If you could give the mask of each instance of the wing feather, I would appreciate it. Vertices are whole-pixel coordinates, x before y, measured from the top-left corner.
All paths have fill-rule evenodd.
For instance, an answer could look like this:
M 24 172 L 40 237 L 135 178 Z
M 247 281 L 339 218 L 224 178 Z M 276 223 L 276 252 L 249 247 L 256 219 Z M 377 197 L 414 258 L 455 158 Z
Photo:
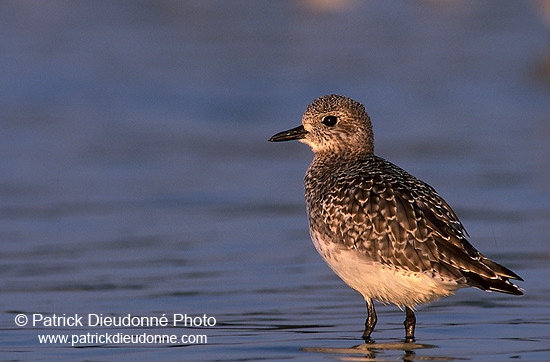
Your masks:
M 326 200 L 324 210 L 329 212 L 324 216 L 333 231 L 346 247 L 361 250 L 368 259 L 407 271 L 428 273 L 436 277 L 474 286 L 484 289 L 492 289 L 517 294 L 522 292 L 506 279 L 510 278 L 522 280 L 514 272 L 488 259 L 476 250 L 466 239 L 468 234 L 452 209 L 433 188 L 385 160 L 375 156 L 366 163 L 359 165 L 346 177 L 337 177 L 340 183 L 334 186 L 339 192 Z

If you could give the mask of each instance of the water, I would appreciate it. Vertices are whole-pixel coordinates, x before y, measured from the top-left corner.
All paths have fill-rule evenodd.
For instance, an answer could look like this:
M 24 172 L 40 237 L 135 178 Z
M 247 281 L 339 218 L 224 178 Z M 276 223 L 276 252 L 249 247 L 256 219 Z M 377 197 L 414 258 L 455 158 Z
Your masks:
M 229 360 L 410 359 L 550 360 L 550 307 L 548 230 L 550 215 L 550 140 L 547 30 L 539 3 L 514 1 L 374 2 L 273 1 L 269 2 L 217 1 L 121 1 L 115 2 L 5 1 L 0 4 L 0 102 L 2 111 L 0 141 L 0 236 L 2 240 L 0 358 L 14 360 Z M 311 100 L 326 93 L 342 93 L 365 103 L 373 120 L 378 154 L 389 159 L 436 187 L 460 216 L 478 249 L 522 275 L 525 297 L 469 290 L 417 310 L 417 346 L 402 346 L 404 314 L 394 307 L 377 306 L 379 317 L 374 348 L 359 347 L 365 312 L 361 297 L 338 280 L 317 255 L 308 237 L 301 181 L 312 154 L 302 144 L 268 144 L 267 139 L 276 132 L 298 125 L 302 111 Z M 215 317 L 214 326 L 103 326 L 15 326 L 16 315 L 53 317 L 81 315 L 168 317 L 179 315 Z M 83 335 L 148 334 L 207 336 L 207 344 L 119 344 L 113 343 L 39 344 L 38 334 Z

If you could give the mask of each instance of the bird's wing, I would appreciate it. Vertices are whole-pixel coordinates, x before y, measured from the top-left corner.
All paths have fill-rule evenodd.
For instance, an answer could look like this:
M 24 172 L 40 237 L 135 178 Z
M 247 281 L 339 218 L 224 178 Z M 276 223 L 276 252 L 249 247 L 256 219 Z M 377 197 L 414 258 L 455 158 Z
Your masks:
M 396 166 L 390 164 L 393 169 L 391 173 L 359 174 L 353 175 L 352 179 L 346 180 L 347 186 L 337 187 L 338 192 L 330 195 L 328 204 L 332 209 L 326 215 L 327 219 L 332 215 L 339 215 L 332 220 L 326 220 L 332 230 L 346 247 L 362 251 L 369 259 L 407 271 L 429 273 L 436 277 L 474 286 L 486 290 L 496 290 L 516 294 L 521 294 L 518 288 L 509 282 L 507 278 L 522 279 L 512 271 L 486 258 L 473 247 L 466 239 L 467 233 L 451 208 L 432 187 L 410 175 Z

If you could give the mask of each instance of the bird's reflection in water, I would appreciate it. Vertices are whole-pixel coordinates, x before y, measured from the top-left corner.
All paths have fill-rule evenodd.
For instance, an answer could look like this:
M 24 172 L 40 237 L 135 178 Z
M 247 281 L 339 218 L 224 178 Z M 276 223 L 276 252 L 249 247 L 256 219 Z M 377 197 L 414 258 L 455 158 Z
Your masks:
M 334 357 L 339 360 L 354 361 L 368 361 L 379 360 L 378 357 L 386 361 L 388 351 L 403 351 L 404 355 L 400 358 L 404 361 L 408 361 L 420 359 L 428 359 L 434 361 L 445 361 L 454 360 L 458 359 L 453 357 L 433 356 L 416 356 L 415 350 L 422 349 L 428 349 L 439 348 L 435 345 L 413 343 L 399 342 L 393 343 L 371 343 L 363 344 L 347 348 L 310 347 L 308 348 L 303 348 L 302 351 L 307 352 L 325 353 L 345 355 L 352 355 L 350 356 Z M 394 353 L 393 358 L 397 357 Z

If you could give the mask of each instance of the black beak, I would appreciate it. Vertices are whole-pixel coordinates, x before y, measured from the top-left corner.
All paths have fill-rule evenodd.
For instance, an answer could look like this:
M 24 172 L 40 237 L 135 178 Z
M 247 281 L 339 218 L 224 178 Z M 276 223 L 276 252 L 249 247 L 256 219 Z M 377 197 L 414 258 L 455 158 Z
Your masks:
M 286 131 L 280 132 L 272 136 L 269 140 L 271 142 L 279 142 L 293 140 L 297 140 L 305 138 L 305 137 L 308 132 L 305 130 L 303 126 L 299 126 L 297 127 Z

